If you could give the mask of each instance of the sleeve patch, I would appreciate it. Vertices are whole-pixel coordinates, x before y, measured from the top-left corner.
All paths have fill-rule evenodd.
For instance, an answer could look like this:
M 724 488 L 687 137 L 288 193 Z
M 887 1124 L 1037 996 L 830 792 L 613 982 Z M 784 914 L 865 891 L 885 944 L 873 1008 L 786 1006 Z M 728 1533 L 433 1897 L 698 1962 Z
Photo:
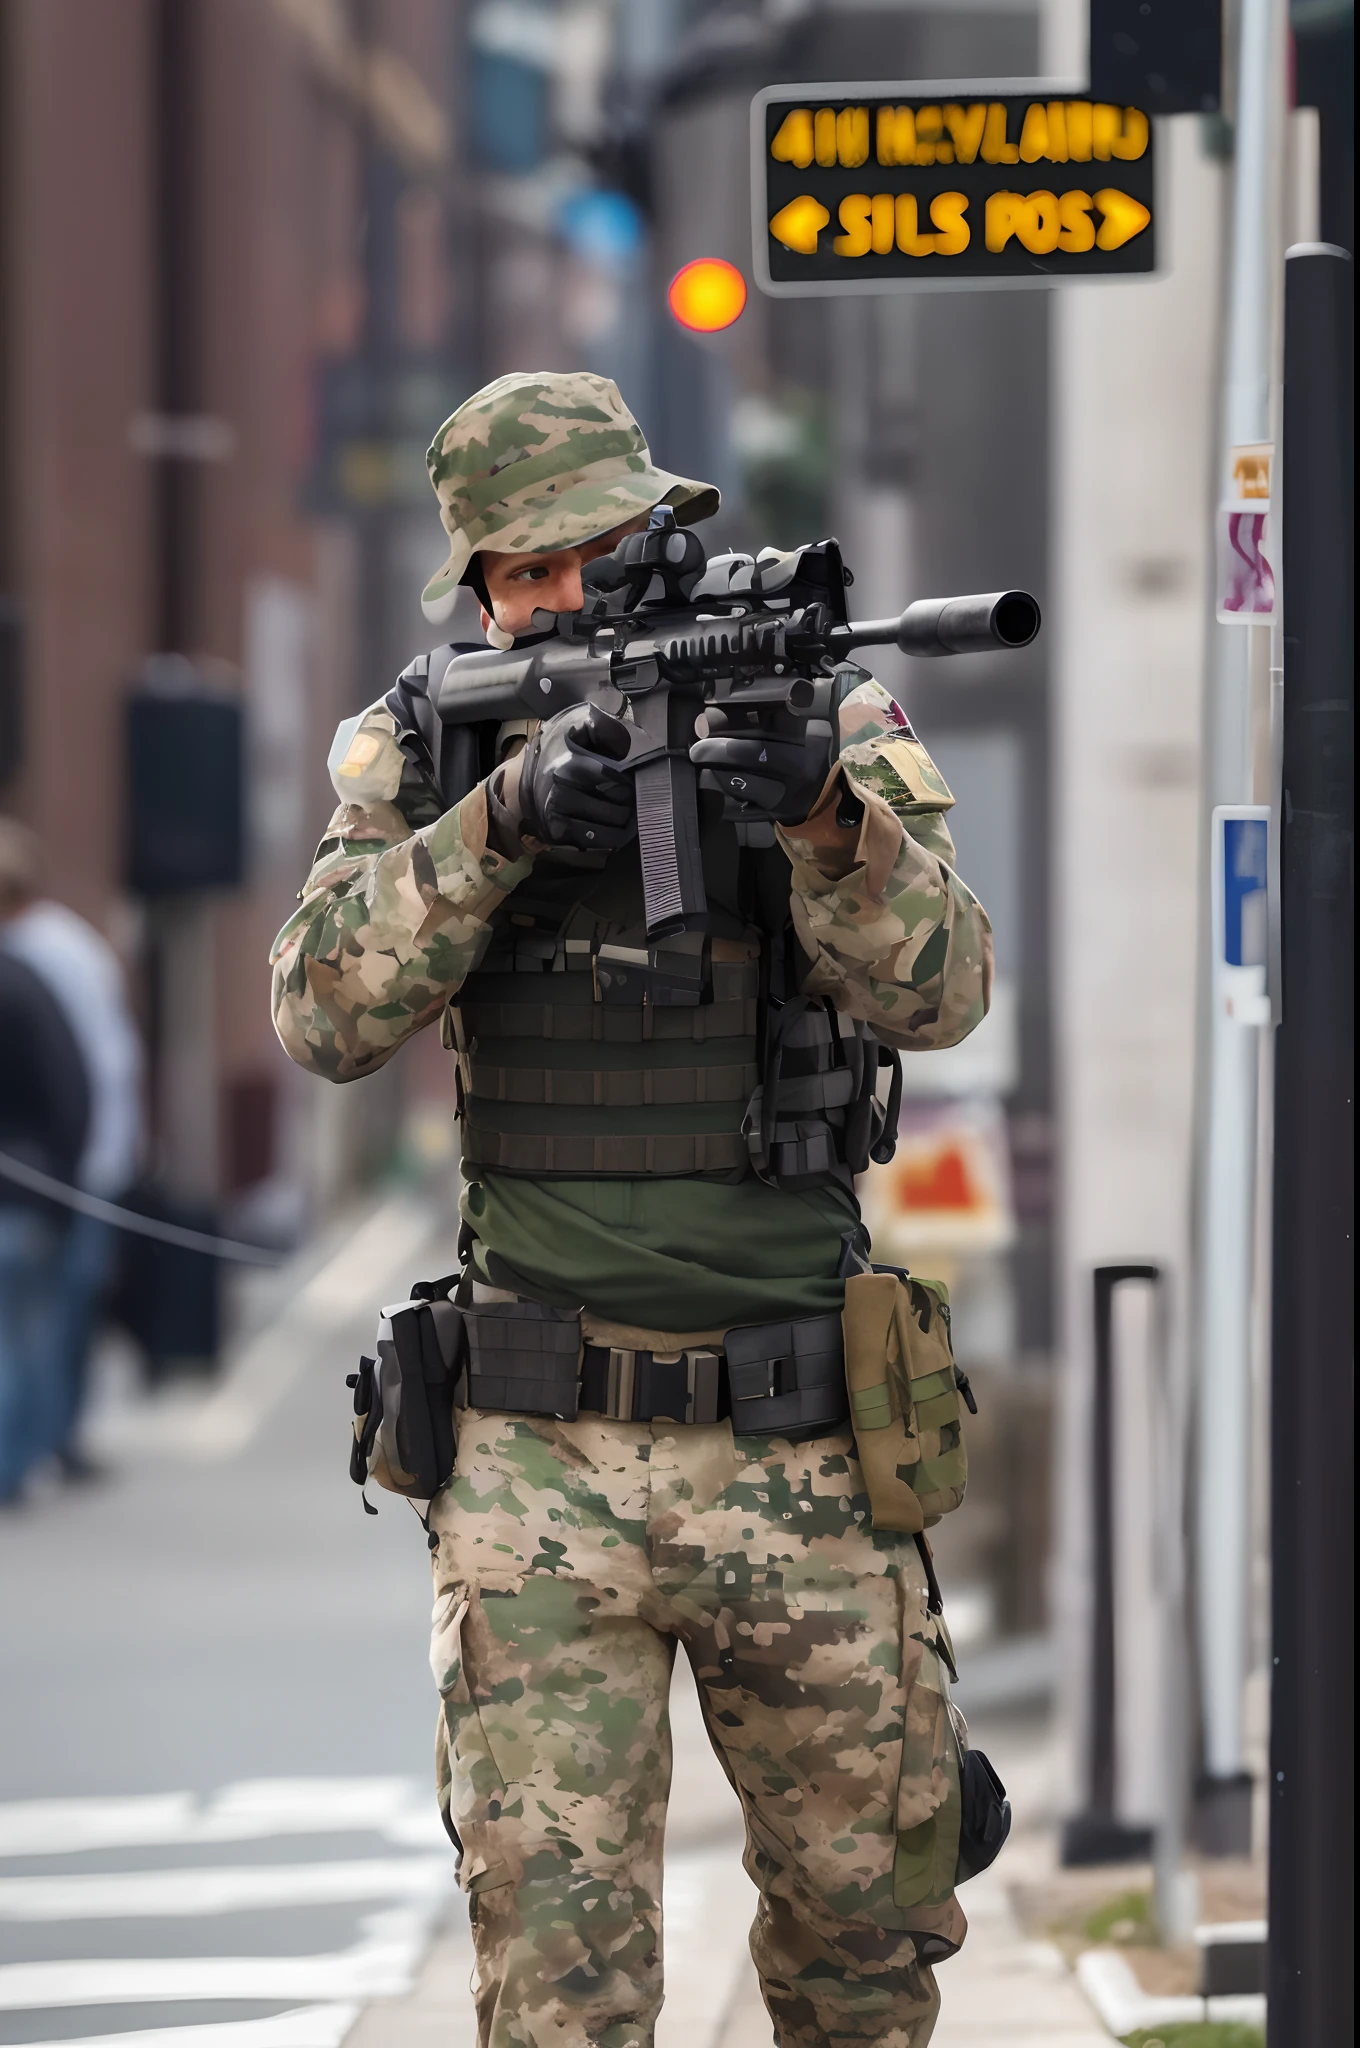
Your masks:
M 345 778 L 355 778 L 361 775 L 379 753 L 382 743 L 379 736 L 370 732 L 361 732 L 355 735 L 337 769 L 338 775 Z
M 395 722 L 384 704 L 378 704 L 339 725 L 327 761 L 332 784 L 343 804 L 390 803 L 398 794 L 406 762 L 397 739 Z
M 896 738 L 878 742 L 875 752 L 890 765 L 908 791 L 911 801 L 933 808 L 950 808 L 955 801 L 947 785 L 921 743 L 913 738 Z

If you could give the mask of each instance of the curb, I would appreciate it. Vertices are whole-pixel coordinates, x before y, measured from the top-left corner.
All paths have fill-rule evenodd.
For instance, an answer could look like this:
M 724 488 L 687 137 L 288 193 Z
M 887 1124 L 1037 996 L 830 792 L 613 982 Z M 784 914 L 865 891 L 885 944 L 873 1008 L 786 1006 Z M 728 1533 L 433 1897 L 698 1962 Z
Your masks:
M 1265 2026 L 1266 2002 L 1263 1993 L 1225 1994 L 1206 1998 L 1198 1995 L 1155 1996 L 1144 1991 L 1124 1957 L 1110 1950 L 1091 1949 L 1079 1956 L 1075 1968 L 1076 1979 L 1101 2021 L 1117 2039 L 1136 2031 L 1207 2021 L 1232 2022 Z

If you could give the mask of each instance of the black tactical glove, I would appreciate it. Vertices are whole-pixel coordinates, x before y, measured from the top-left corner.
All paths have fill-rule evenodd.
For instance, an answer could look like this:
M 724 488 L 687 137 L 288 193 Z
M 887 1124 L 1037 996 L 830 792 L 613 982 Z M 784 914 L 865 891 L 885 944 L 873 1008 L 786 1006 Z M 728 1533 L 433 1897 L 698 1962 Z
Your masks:
M 580 850 L 613 852 L 627 843 L 637 834 L 634 777 L 617 766 L 628 754 L 631 733 L 627 724 L 595 704 L 571 706 L 547 719 L 525 749 L 518 793 L 523 833 L 549 846 L 568 846 Z
M 762 716 L 710 706 L 703 715 L 708 734 L 690 748 L 690 759 L 697 768 L 708 771 L 702 785 L 715 788 L 751 819 L 792 824 L 804 821 L 822 788 L 830 763 L 826 738 L 780 728 L 778 712 Z

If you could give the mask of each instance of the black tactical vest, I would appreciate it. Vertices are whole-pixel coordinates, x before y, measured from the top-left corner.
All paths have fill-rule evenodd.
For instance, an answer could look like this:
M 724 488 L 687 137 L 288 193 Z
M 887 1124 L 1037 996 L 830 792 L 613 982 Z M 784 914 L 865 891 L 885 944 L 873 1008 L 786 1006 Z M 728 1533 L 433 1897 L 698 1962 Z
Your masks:
M 544 854 L 498 912 L 488 950 L 444 1013 L 444 1041 L 457 1055 L 463 1165 L 533 1178 L 746 1177 L 749 1173 L 789 1190 L 838 1185 L 848 1190 L 870 1161 L 892 1157 L 901 1093 L 900 1059 L 865 1024 L 839 1014 L 827 999 L 800 993 L 808 966 L 791 929 L 789 864 L 770 827 L 740 827 L 721 819 L 721 798 L 700 794 L 700 815 L 707 916 L 699 1003 L 668 974 L 665 948 L 648 945 L 637 842 L 610 856 Z M 413 662 L 388 697 L 409 763 L 398 800 L 413 827 L 439 814 L 495 765 L 496 729 L 440 726 L 425 695 L 428 673 L 451 648 Z M 886 1105 L 877 1098 L 876 1078 L 885 1065 L 892 1073 Z
M 703 829 L 709 931 L 704 940 L 704 1000 L 672 1001 L 663 952 L 647 945 L 637 844 L 588 869 L 545 854 L 500 911 L 488 952 L 448 1007 L 445 1040 L 457 1051 L 464 1165 L 537 1178 L 745 1177 L 749 1172 L 788 1189 L 851 1184 L 887 1131 L 896 1128 L 895 1102 L 887 1119 L 874 1094 L 879 1065 L 896 1063 L 869 1029 L 797 989 L 806 961 L 796 947 L 789 920 L 789 869 L 782 849 L 739 846 L 736 829 L 713 815 Z

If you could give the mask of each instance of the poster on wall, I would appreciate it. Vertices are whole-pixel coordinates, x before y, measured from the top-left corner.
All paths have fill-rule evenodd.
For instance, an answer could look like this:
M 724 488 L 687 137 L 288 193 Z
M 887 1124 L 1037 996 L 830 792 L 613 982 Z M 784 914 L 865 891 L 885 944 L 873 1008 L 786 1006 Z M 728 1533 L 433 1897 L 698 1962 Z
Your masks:
M 1005 1116 L 1000 1101 L 984 1098 L 903 1101 L 896 1154 L 889 1164 L 871 1167 L 859 1183 L 861 1207 L 873 1240 L 875 1259 L 882 1263 L 906 1263 L 926 1254 L 962 1257 L 1006 1250 L 1015 1240 Z

